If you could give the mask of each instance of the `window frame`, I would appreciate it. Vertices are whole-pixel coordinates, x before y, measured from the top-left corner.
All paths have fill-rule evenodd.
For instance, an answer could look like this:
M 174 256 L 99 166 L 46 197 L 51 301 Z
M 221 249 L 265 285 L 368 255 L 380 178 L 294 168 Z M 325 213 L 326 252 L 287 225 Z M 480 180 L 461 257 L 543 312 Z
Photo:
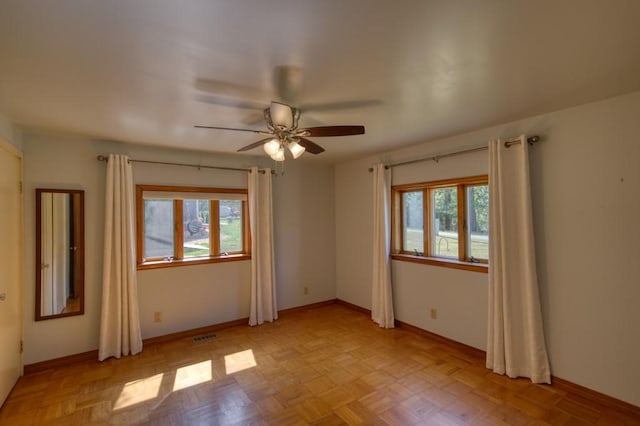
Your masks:
M 391 210 L 392 235 L 391 240 L 391 259 L 426 264 L 487 273 L 489 265 L 487 259 L 473 259 L 468 256 L 467 248 L 468 231 L 467 226 L 467 210 L 466 189 L 471 186 L 488 185 L 488 175 L 475 176 L 426 182 L 398 185 L 392 187 L 391 199 L 392 203 Z M 458 252 L 458 258 L 452 258 L 433 256 L 431 245 L 434 237 L 433 235 L 431 199 L 433 190 L 457 187 Z M 420 255 L 404 250 L 404 243 L 403 238 L 404 232 L 404 216 L 402 196 L 405 192 L 423 191 L 423 249 Z
M 248 190 L 241 188 L 226 188 L 198 187 L 163 185 L 136 185 L 136 261 L 138 270 L 172 267 L 245 260 L 251 259 L 251 241 L 249 221 L 248 200 L 242 199 L 242 251 L 220 253 L 219 200 L 209 200 L 209 242 L 210 252 L 209 256 L 184 257 L 183 200 L 178 198 L 173 199 L 173 257 L 169 259 L 160 257 L 144 258 L 145 249 L 144 245 L 145 239 L 145 218 L 144 193 L 154 192 L 172 193 L 217 194 L 242 194 L 248 197 Z M 211 227 L 214 222 L 217 226 Z

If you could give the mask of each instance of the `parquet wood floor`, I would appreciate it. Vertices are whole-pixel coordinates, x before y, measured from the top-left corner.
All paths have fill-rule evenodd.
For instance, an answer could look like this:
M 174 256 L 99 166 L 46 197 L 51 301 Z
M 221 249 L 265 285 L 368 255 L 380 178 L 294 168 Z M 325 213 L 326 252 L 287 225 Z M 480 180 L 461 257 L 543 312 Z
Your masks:
M 404 329 L 384 330 L 373 324 L 367 316 L 348 307 L 334 304 L 327 306 L 284 314 L 278 321 L 257 327 L 239 326 L 217 331 L 217 338 L 197 343 L 187 338 L 147 346 L 141 355 L 102 362 L 83 362 L 22 377 L 0 411 L 0 425 L 340 425 L 346 424 L 387 425 L 441 425 L 640 424 L 639 420 L 551 386 L 533 385 L 526 379 L 513 380 L 487 372 L 482 357 Z

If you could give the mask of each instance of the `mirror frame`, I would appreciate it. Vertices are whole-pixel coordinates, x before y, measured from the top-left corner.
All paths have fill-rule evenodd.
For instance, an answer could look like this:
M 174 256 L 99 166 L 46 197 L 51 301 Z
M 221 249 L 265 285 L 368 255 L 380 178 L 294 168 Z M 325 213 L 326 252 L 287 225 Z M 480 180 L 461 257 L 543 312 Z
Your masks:
M 35 320 L 39 321 L 79 315 L 84 315 L 85 289 L 85 264 L 84 260 L 85 254 L 84 250 L 85 244 L 84 205 L 84 190 L 40 188 L 36 188 L 36 203 L 35 266 L 36 275 L 35 310 Z M 79 309 L 75 311 L 50 315 L 41 315 L 42 289 L 42 276 L 41 272 L 42 258 L 42 193 L 63 193 L 78 197 L 79 211 L 74 212 L 74 234 L 76 234 L 74 241 L 78 247 L 75 260 L 75 265 L 74 269 L 81 277 L 81 284 L 79 287 Z

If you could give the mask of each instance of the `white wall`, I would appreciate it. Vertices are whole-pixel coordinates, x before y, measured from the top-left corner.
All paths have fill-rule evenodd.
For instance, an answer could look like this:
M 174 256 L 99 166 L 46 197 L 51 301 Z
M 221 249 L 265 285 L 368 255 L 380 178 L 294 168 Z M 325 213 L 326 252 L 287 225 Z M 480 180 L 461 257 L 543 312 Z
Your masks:
M 25 365 L 32 363 L 96 349 L 98 342 L 101 292 L 105 164 L 96 160 L 97 154 L 124 153 L 134 158 L 162 161 L 243 167 L 254 165 L 273 166 L 262 157 L 226 156 L 93 140 L 56 134 L 27 132 L 24 136 L 25 170 L 25 223 L 26 231 L 25 264 Z M 278 308 L 282 309 L 335 298 L 334 220 L 333 166 L 297 163 L 290 160 L 284 177 L 274 178 L 274 198 Z M 138 271 L 141 324 L 143 338 L 147 338 L 248 317 L 250 270 L 250 260 L 203 265 Z M 39 187 L 81 189 L 85 191 L 86 262 L 85 283 L 85 315 L 34 322 L 35 274 L 34 256 L 35 244 L 35 189 Z M 173 184 L 178 185 L 246 187 L 245 173 L 134 163 L 134 181 L 143 184 Z M 152 314 L 157 311 L 162 312 L 163 322 L 154 324 Z M 313 226 L 306 226 L 306 217 L 313 219 Z M 301 293 L 304 286 L 309 287 L 309 296 Z
M 21 151 L 22 149 L 22 143 L 21 134 L 20 130 L 9 121 L 5 116 L 0 113 L 0 138 L 13 145 Z
M 398 261 L 392 261 L 392 277 L 396 318 L 405 322 L 478 348 L 485 348 L 486 320 L 479 321 L 478 318 L 486 318 L 487 274 Z M 372 231 L 373 218 L 370 211 L 373 199 L 371 174 L 367 169 L 373 164 L 382 160 L 390 162 L 429 156 L 434 153 L 443 153 L 436 148 L 446 146 L 447 151 L 470 147 L 464 145 L 464 140 L 450 140 L 397 151 L 393 153 L 342 164 L 336 167 L 336 190 L 337 288 L 337 298 L 370 309 L 371 303 Z M 443 160 L 438 163 L 419 163 L 392 169 L 393 184 L 422 182 L 467 176 L 487 174 L 486 153 L 476 153 Z M 438 320 L 431 320 L 429 315 L 431 307 L 438 310 Z
M 335 215 L 334 211 L 335 199 L 333 185 L 334 171 L 333 166 L 297 161 L 285 161 L 285 175 L 274 179 L 274 213 L 275 251 L 282 254 L 276 262 L 276 277 L 279 284 L 277 291 L 278 306 L 283 309 L 334 299 L 336 295 L 335 278 Z M 306 286 L 309 294 L 303 294 Z
M 553 375 L 640 406 L 640 311 L 637 307 L 640 296 L 640 268 L 638 244 L 640 237 L 640 122 L 640 91 L 628 95 L 502 125 L 336 166 L 336 270 L 338 298 L 370 309 L 371 252 L 371 178 L 366 168 L 378 161 L 400 161 L 479 145 L 491 138 L 516 136 L 522 133 L 541 135 L 544 140 L 531 149 L 531 174 L 537 261 L 546 337 Z M 393 261 L 394 303 L 398 319 L 478 348 L 485 348 L 486 331 L 487 275 Z M 486 173 L 486 153 L 397 168 L 393 171 L 394 184 L 453 177 Z M 438 308 L 438 320 L 430 320 L 427 313 L 430 307 Z

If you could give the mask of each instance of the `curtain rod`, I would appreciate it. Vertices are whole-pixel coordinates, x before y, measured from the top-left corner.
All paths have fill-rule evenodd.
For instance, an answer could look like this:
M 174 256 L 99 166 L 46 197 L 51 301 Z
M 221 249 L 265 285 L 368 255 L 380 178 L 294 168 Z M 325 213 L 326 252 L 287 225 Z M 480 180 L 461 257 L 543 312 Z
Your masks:
M 433 161 L 438 162 L 440 159 L 459 155 L 487 150 L 488 146 L 479 147 L 463 150 L 439 155 L 396 163 L 385 165 L 385 169 L 388 169 L 404 165 L 412 164 L 425 161 Z M 519 138 L 515 139 L 509 139 L 504 142 L 505 147 L 509 147 L 516 144 L 520 144 L 520 139 Z M 527 138 L 527 142 L 531 145 L 536 143 L 540 141 L 540 137 L 538 135 L 534 135 Z M 373 168 L 368 168 L 369 172 L 373 172 Z
M 212 169 L 234 171 L 238 171 L 249 172 L 251 169 L 241 168 L 235 168 L 218 166 L 214 166 L 193 164 L 182 163 L 164 162 L 144 160 L 129 159 L 130 162 L 145 163 L 153 164 L 168 165 L 188 167 Z M 98 161 L 103 161 L 108 162 L 108 157 L 103 155 L 98 155 L 97 158 Z M 265 169 L 260 169 L 258 173 L 265 173 Z

